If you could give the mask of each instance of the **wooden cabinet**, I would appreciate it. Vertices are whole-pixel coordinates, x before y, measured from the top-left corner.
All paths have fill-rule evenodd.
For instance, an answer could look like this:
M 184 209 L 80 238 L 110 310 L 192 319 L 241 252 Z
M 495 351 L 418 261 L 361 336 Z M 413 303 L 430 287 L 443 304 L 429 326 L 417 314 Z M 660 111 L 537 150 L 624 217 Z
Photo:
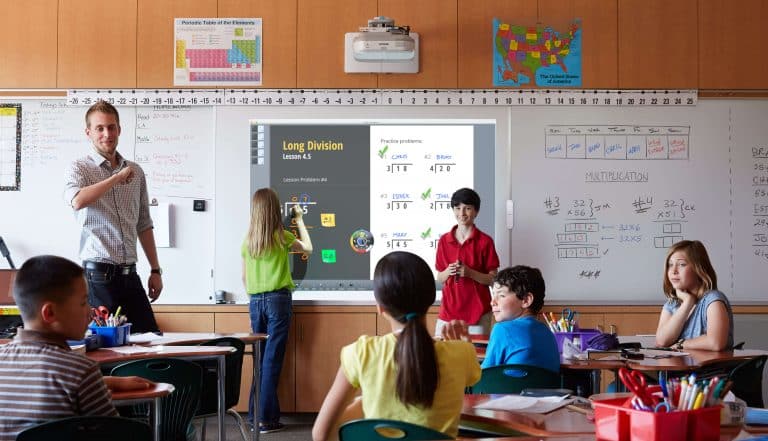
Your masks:
M 214 314 L 211 312 L 155 312 L 155 317 L 160 330 L 167 332 L 214 332 Z
M 339 365 L 340 351 L 342 347 L 355 341 L 359 335 L 376 335 L 376 315 L 372 312 L 330 312 L 326 313 L 294 313 L 294 320 L 296 332 L 295 348 L 296 362 L 295 382 L 296 386 L 296 412 L 317 412 L 321 405 L 336 375 Z
M 69 0 L 58 2 L 58 45 L 57 88 L 99 88 L 107 87 L 136 88 L 137 0 Z M 164 57 L 154 61 L 158 64 L 169 61 Z M 167 58 L 172 54 L 169 50 Z
M 655 334 L 661 307 L 657 307 L 655 311 L 643 312 L 611 313 L 605 315 L 605 319 L 606 331 L 610 331 L 612 326 L 615 328 L 615 332 L 619 335 Z
M 36 0 L 23 2 L 5 1 L 0 7 L 0 27 L 3 35 L 0 39 L 0 88 L 56 88 L 58 0 Z
M 697 20 L 697 0 L 619 0 L 618 13 L 618 87 L 634 89 L 651 88 L 698 88 L 698 56 L 699 30 Z M 715 60 L 701 60 L 710 64 Z

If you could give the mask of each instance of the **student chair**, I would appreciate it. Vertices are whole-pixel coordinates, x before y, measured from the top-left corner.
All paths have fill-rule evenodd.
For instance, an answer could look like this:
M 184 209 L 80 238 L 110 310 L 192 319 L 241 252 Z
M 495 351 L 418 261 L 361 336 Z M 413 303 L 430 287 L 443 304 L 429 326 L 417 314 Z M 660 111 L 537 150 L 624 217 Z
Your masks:
M 481 378 L 478 383 L 468 389 L 468 393 L 475 394 L 507 393 L 516 394 L 525 388 L 550 389 L 554 389 L 561 388 L 561 379 L 558 373 L 542 368 L 535 366 L 516 364 L 507 364 L 486 368 L 482 370 Z
M 225 355 L 225 406 L 228 415 L 234 418 L 244 441 L 248 439 L 243 419 L 238 412 L 233 409 L 239 401 L 241 381 L 242 365 L 245 348 L 245 344 L 242 340 L 231 337 L 221 337 L 200 343 L 201 346 L 215 346 L 234 347 L 236 351 Z M 217 414 L 218 388 L 217 362 L 200 362 L 203 372 L 203 381 L 200 406 L 196 413 L 195 418 L 200 417 L 202 421 L 201 430 L 201 440 L 206 440 L 206 417 Z
M 81 416 L 58 419 L 39 424 L 22 431 L 16 437 L 16 441 L 47 441 L 51 440 L 64 441 L 151 441 L 151 434 L 149 426 L 141 421 L 120 417 L 88 416 Z
M 132 361 L 117 366 L 112 370 L 111 375 L 116 376 L 139 376 L 153 381 L 174 384 L 175 391 L 166 397 L 162 398 L 159 411 L 161 416 L 161 422 L 160 439 L 167 441 L 186 441 L 191 421 L 199 406 L 202 383 L 202 368 L 196 363 L 180 359 L 170 358 L 158 358 Z M 132 406 L 130 414 L 125 416 L 147 417 L 147 405 Z
M 375 441 L 394 441 L 445 440 L 454 439 L 443 433 L 430 428 L 410 423 L 400 421 L 383 419 L 360 419 L 344 423 L 339 429 L 339 441 L 354 441 L 358 440 Z
M 763 373 L 768 355 L 761 355 L 742 362 L 731 371 L 728 377 L 733 383 L 731 390 L 737 397 L 745 401 L 749 407 L 753 407 L 764 408 L 762 392 L 762 385 Z

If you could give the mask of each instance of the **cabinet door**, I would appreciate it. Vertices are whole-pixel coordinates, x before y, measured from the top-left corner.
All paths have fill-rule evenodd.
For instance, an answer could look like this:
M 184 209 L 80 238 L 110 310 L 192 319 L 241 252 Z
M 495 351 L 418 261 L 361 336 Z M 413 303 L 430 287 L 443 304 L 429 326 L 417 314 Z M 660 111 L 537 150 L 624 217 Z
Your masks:
M 317 412 L 335 377 L 339 366 L 340 351 L 342 347 L 353 342 L 362 334 L 376 335 L 376 313 L 298 313 L 293 315 L 296 329 L 296 388 L 296 412 Z
M 615 332 L 619 335 L 627 336 L 628 335 L 651 334 L 655 334 L 658 322 L 659 312 L 652 313 L 650 312 L 642 313 L 609 313 L 605 314 L 606 331 L 610 331 L 611 325 L 615 325 Z
M 205 312 L 201 313 L 183 312 L 176 313 L 168 312 L 155 312 L 154 314 L 160 330 L 164 332 L 214 332 L 214 314 Z

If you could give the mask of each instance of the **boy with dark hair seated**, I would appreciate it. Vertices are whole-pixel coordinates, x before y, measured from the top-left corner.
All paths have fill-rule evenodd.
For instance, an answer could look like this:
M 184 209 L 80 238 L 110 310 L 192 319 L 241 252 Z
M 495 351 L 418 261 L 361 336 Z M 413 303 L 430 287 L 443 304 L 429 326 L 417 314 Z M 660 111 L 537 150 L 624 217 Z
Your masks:
M 0 348 L 0 441 L 15 440 L 18 433 L 27 428 L 46 421 L 65 417 L 91 415 L 100 416 L 118 416 L 108 390 L 128 390 L 149 388 L 153 382 L 137 377 L 102 377 L 98 364 L 81 354 L 72 352 L 66 341 L 82 339 L 91 317 L 83 269 L 75 263 L 63 258 L 54 256 L 37 256 L 26 261 L 16 275 L 13 294 L 24 324 L 12 342 Z
M 483 368 L 507 364 L 522 364 L 540 367 L 558 373 L 560 368 L 560 356 L 554 335 L 545 324 L 537 320 L 536 316 L 544 304 L 545 284 L 539 269 L 519 265 L 501 270 L 494 278 L 491 306 L 496 323 L 491 332 L 485 358 L 481 366 Z

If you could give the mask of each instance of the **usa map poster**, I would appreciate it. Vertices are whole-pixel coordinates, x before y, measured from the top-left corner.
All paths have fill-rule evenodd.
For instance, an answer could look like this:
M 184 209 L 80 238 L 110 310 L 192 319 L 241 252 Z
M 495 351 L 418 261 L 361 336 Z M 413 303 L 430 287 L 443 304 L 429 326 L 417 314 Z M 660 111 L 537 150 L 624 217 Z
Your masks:
M 509 24 L 494 18 L 493 23 L 493 86 L 523 87 L 527 86 L 550 87 L 582 87 L 581 53 L 582 32 L 580 20 L 576 20 L 565 30 L 557 30 L 542 25 L 526 26 Z

